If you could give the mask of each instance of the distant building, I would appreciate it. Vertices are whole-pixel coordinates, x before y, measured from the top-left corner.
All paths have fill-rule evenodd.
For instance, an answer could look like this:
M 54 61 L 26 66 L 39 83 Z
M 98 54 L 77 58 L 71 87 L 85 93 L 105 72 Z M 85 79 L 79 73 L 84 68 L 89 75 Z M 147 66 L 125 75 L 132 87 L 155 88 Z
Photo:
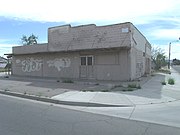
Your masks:
M 122 81 L 127 80 L 133 80 L 151 72 L 151 45 L 138 29 L 137 29 L 131 22 L 124 23 L 104 26 L 97 26 L 93 24 L 73 27 L 69 25 L 48 28 L 48 43 L 44 44 L 40 44 L 34 45 L 13 47 L 12 74 L 16 75 L 25 76 L 53 77 L 63 78 L 80 79 L 107 80 L 118 80 Z
M 5 68 L 8 62 L 8 60 L 7 59 L 0 56 L 0 68 Z

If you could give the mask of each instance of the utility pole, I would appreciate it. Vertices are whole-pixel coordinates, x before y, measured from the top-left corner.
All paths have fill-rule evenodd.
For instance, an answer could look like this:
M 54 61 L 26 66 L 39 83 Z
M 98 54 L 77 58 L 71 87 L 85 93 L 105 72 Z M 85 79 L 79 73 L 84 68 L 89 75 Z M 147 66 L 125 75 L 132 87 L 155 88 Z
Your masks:
M 171 41 L 169 44 L 169 60 L 168 65 L 168 69 L 170 69 L 170 61 L 171 49 Z
M 171 43 L 179 42 L 180 40 L 180 36 L 179 39 L 171 42 L 169 44 L 169 58 L 168 65 L 168 69 L 170 69 L 170 61 L 171 49 Z

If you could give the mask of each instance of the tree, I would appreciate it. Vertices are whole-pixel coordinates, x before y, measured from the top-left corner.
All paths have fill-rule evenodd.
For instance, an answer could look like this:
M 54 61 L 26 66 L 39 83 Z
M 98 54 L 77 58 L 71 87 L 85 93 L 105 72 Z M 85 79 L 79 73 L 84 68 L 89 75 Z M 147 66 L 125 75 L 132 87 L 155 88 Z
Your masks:
M 179 60 L 175 58 L 175 60 L 174 58 L 172 64 L 175 65 L 180 65 L 180 60 Z
M 164 52 L 161 48 L 157 47 L 158 48 L 152 48 L 151 55 L 152 61 L 155 67 L 153 67 L 157 70 L 161 69 L 161 67 L 166 66 L 168 64 L 166 56 Z
M 37 44 L 37 41 L 38 37 L 33 34 L 28 37 L 25 35 L 22 36 L 21 41 L 23 45 L 30 45 Z

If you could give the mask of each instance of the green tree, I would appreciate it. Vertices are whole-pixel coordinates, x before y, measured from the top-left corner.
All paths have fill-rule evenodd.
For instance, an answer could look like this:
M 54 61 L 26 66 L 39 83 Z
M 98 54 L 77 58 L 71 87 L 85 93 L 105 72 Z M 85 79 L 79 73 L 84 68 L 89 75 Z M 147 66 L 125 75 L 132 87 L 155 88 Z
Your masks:
M 161 48 L 157 47 L 158 48 L 152 48 L 151 56 L 153 64 L 154 64 L 156 70 L 158 70 L 162 68 L 160 67 L 166 66 L 168 64 L 166 56 L 164 52 Z
M 37 44 L 37 41 L 38 37 L 33 34 L 28 37 L 25 35 L 22 36 L 21 41 L 22 45 L 30 45 Z

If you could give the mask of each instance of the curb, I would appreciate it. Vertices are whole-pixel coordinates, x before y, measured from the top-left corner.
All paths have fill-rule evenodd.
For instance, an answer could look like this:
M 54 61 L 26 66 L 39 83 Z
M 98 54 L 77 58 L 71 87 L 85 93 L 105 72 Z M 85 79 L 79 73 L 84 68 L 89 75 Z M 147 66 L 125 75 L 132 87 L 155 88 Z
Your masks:
M 12 96 L 23 98 L 33 100 L 45 102 L 50 103 L 65 105 L 75 106 L 90 107 L 134 107 L 131 105 L 117 105 L 103 104 L 95 103 L 83 102 L 79 102 L 65 101 L 57 100 L 49 98 L 44 97 L 40 97 L 31 95 L 28 95 L 20 93 L 14 92 L 4 91 L 0 90 L 0 94 L 2 94 Z

